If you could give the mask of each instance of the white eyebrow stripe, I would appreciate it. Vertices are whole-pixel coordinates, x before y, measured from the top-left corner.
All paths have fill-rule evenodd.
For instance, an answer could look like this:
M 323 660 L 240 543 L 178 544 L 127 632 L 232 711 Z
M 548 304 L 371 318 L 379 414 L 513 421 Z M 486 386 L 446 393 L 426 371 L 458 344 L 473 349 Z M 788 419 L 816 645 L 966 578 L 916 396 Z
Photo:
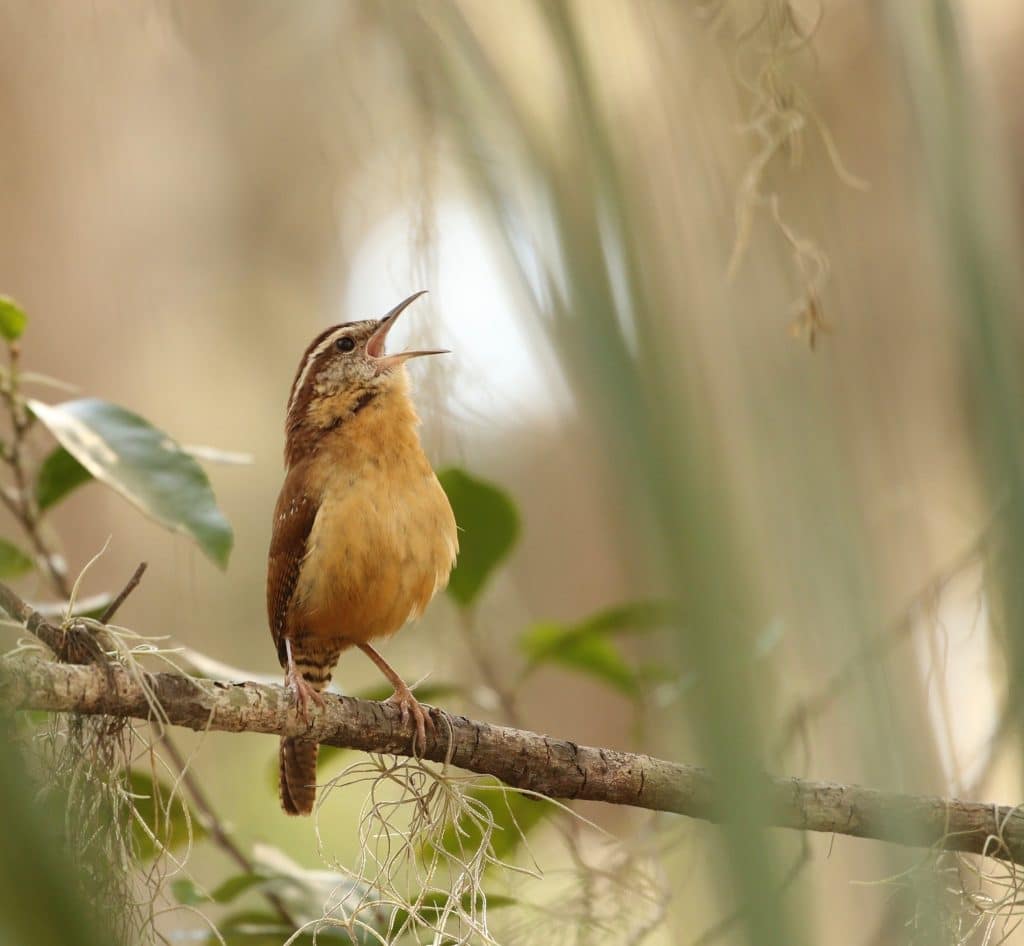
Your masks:
M 288 405 L 288 413 L 290 413 L 298 395 L 305 385 L 311 368 L 317 358 L 339 338 L 349 333 L 351 326 L 345 325 L 330 334 L 314 349 L 309 353 L 304 362 L 292 390 Z

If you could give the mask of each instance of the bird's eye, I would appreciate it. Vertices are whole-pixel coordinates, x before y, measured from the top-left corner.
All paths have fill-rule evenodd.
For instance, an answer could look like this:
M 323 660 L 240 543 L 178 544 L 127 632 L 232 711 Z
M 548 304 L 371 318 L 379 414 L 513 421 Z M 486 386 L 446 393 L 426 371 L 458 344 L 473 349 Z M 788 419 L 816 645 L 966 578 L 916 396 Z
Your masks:
M 335 346 L 339 352 L 348 353 L 354 350 L 355 346 L 355 341 L 350 337 L 344 336 L 336 340 Z

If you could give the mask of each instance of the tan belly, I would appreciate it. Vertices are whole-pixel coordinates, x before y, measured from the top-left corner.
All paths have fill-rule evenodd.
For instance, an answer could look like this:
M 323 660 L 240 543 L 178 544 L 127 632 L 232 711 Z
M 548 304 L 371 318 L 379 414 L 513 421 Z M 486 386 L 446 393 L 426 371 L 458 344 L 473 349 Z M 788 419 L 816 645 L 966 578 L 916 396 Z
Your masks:
M 421 613 L 436 592 L 445 586 L 457 551 L 456 526 L 446 497 L 429 467 L 401 476 L 372 475 L 348 478 L 339 488 L 327 490 L 309 538 L 296 590 L 295 628 L 299 636 L 310 635 L 326 643 L 357 644 L 391 634 Z

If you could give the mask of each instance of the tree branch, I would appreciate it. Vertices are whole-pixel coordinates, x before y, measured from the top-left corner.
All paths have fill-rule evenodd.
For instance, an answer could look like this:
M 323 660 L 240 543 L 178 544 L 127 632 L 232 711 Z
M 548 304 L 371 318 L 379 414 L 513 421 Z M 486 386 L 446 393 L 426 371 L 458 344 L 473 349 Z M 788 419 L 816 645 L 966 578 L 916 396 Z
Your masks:
M 287 691 L 279 686 L 204 680 L 171 673 L 145 673 L 145 685 L 118 664 L 110 674 L 96 666 L 73 666 L 24 655 L 0 663 L 0 707 L 153 719 L 152 698 L 156 699 L 167 722 L 197 730 L 241 731 L 308 737 L 326 745 L 411 756 L 414 728 L 403 725 L 398 706 L 326 694 L 326 707 L 315 710 L 308 726 L 300 722 Z M 522 730 L 493 725 L 433 710 L 438 731 L 430 737 L 423 757 L 478 773 L 492 775 L 509 785 L 557 798 L 592 800 L 676 813 L 713 822 L 729 821 L 731 812 L 723 810 L 714 778 L 702 768 L 614 750 L 588 747 Z M 1024 815 L 1016 808 L 927 796 L 912 796 L 861 787 L 765 775 L 761 783 L 765 826 L 792 828 L 987 855 L 1024 864 Z

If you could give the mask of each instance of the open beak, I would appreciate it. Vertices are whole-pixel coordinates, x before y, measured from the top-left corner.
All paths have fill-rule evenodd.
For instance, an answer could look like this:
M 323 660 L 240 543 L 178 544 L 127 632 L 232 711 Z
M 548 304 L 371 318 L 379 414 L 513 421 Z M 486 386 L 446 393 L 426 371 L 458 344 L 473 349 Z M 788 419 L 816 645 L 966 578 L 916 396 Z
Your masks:
M 391 310 L 380 320 L 377 328 L 366 343 L 366 353 L 374 362 L 379 372 L 391 370 L 412 358 L 428 355 L 448 353 L 448 350 L 412 350 L 389 355 L 385 354 L 385 347 L 387 336 L 404 310 L 410 306 L 416 299 L 425 294 L 426 289 L 413 294 L 401 302 Z

